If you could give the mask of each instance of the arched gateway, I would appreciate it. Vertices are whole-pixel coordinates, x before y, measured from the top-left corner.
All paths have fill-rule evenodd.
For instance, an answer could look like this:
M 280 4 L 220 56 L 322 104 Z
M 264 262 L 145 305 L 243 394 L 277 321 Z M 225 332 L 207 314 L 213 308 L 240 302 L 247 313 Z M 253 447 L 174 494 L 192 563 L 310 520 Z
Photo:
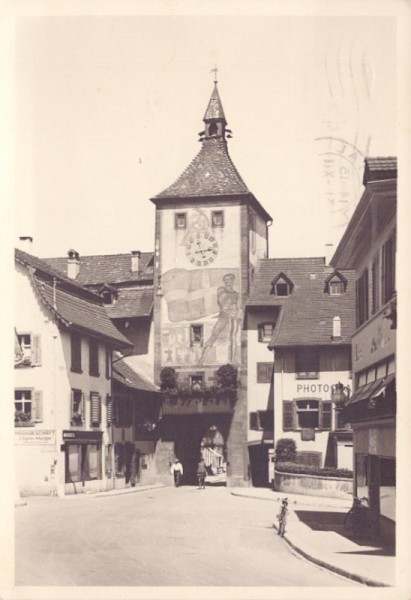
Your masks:
M 157 473 L 169 481 L 169 465 L 177 455 L 183 463 L 187 480 L 191 483 L 204 438 L 211 427 L 216 427 L 223 439 L 224 460 L 227 464 L 227 485 L 243 485 L 248 482 L 247 463 L 247 338 L 243 328 L 244 306 L 248 296 L 252 273 L 259 258 L 267 257 L 267 225 L 271 218 L 245 185 L 229 156 L 226 138 L 230 136 L 216 82 L 204 118 L 205 129 L 200 135 L 201 150 L 173 185 L 151 199 L 156 207 L 155 259 L 154 276 L 155 377 L 165 392 L 156 450 Z M 234 375 L 236 383 L 229 382 Z

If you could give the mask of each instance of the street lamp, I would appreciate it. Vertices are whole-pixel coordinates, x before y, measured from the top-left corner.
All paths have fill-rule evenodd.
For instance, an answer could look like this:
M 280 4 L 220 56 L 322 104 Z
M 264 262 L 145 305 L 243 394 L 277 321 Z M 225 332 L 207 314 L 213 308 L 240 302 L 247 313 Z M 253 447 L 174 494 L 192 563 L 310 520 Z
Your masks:
M 337 423 L 337 429 L 346 427 L 341 425 L 341 413 L 343 409 L 345 404 L 348 400 L 350 396 L 350 389 L 349 385 L 345 386 L 339 381 L 338 383 L 331 386 L 331 401 L 335 404 Z

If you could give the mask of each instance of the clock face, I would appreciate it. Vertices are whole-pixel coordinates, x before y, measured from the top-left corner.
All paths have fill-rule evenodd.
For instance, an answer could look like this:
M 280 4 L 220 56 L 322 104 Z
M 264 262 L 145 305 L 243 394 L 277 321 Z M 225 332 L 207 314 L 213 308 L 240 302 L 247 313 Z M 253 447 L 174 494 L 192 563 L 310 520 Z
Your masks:
M 218 244 L 215 238 L 209 232 L 196 233 L 194 232 L 189 238 L 186 243 L 186 258 L 195 266 L 200 267 L 209 265 L 214 261 L 218 254 Z

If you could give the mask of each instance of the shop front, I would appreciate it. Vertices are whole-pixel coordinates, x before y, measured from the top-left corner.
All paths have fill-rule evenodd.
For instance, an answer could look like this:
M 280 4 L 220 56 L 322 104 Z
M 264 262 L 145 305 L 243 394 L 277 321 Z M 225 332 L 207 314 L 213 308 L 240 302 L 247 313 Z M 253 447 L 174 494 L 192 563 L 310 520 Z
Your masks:
M 90 491 L 101 491 L 105 488 L 104 484 L 102 458 L 103 440 L 101 431 L 83 431 L 63 430 L 62 434 L 63 440 L 63 444 L 62 449 L 65 455 L 65 494 L 79 493 Z

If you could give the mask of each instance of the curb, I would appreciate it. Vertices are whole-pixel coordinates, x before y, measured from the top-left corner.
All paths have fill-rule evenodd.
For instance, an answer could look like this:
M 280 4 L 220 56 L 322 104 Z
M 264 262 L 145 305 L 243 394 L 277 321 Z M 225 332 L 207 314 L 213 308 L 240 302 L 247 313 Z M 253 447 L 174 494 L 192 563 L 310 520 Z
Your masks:
M 154 484 L 149 486 L 143 486 L 139 487 L 137 486 L 129 488 L 117 489 L 110 490 L 104 491 L 83 493 L 71 494 L 67 494 L 58 498 L 68 501 L 89 498 L 87 499 L 96 498 L 107 498 L 121 495 L 125 495 L 134 493 L 160 489 L 168 486 L 164 484 Z
M 169 487 L 164 484 L 155 484 L 151 486 L 144 486 L 140 487 L 140 488 L 136 486 L 131 488 L 126 488 L 122 490 L 111 490 L 107 492 L 98 492 L 94 494 L 89 494 L 89 497 L 111 497 L 121 495 L 125 495 L 134 493 L 139 492 L 150 491 L 167 487 Z
M 295 551 L 306 559 L 313 563 L 330 571 L 369 587 L 394 587 L 388 584 L 375 581 L 363 576 L 351 573 L 341 568 L 314 557 L 309 554 L 300 548 L 288 538 L 285 534 L 282 539 Z M 231 492 L 231 495 L 239 497 L 243 497 L 261 500 L 272 501 L 276 499 L 274 499 L 261 497 L 249 494 L 245 494 L 236 492 Z M 278 533 L 278 527 L 273 523 L 273 527 Z M 297 505 L 297 500 L 293 502 Z
M 369 579 L 369 578 L 349 572 L 341 568 L 316 558 L 308 554 L 292 542 L 288 537 L 284 535 L 283 538 L 291 548 L 306 559 L 313 563 L 330 571 L 367 586 L 372 587 L 393 587 L 388 584 Z M 277 526 L 273 525 L 274 529 L 278 530 Z

